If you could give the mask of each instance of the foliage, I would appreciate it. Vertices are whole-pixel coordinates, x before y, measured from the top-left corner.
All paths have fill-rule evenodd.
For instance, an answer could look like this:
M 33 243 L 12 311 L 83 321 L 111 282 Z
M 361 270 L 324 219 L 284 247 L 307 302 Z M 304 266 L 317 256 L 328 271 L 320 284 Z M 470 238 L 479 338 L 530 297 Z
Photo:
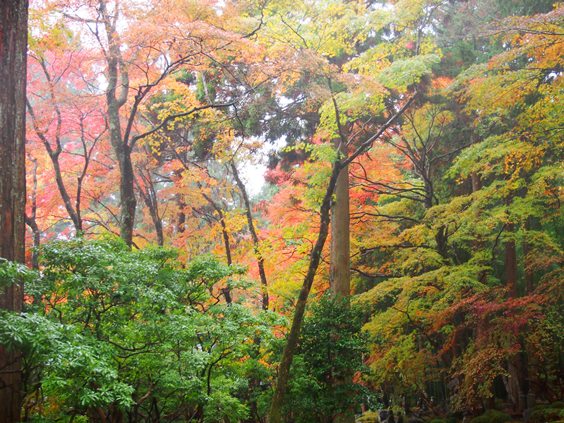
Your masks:
M 563 350 L 562 152 L 563 4 L 549 0 L 383 0 L 366 2 L 337 0 L 202 1 L 146 0 L 48 0 L 31 2 L 27 86 L 27 223 L 30 269 L 0 259 L 0 289 L 14 282 L 25 284 L 25 310 L 20 316 L 1 312 L 0 344 L 24 352 L 25 419 L 41 421 L 264 421 L 286 328 L 320 231 L 319 218 L 332 167 L 363 146 L 349 166 L 351 309 L 322 295 L 330 284 L 329 241 L 323 249 L 292 374 L 286 413 L 297 421 L 322 421 L 375 396 L 391 409 L 426 409 L 432 415 L 477 414 L 502 403 L 521 413 L 526 407 L 521 394 L 527 393 L 548 404 L 560 398 L 564 385 L 561 368 Z M 534 409 L 531 418 L 555 418 L 561 407 Z M 379 135 L 382 125 L 407 103 L 404 113 Z M 264 166 L 266 181 L 259 196 L 255 192 Z M 128 246 L 108 235 L 120 231 Z M 130 221 L 131 241 L 121 230 Z M 270 311 L 260 310 L 267 293 Z M 354 373 L 353 384 L 339 383 Z M 495 419 L 493 409 L 480 419 Z
M 185 269 L 180 266 L 173 251 L 155 248 L 132 252 L 119 240 L 88 241 L 78 239 L 70 241 L 57 241 L 44 246 L 41 254 L 42 272 L 26 284 L 28 295 L 33 298 L 22 316 L 8 315 L 2 328 L 2 344 L 24 351 L 28 416 L 47 409 L 49 418 L 99 414 L 123 414 L 135 419 L 150 419 L 157 406 L 160 413 L 178 417 L 200 413 L 203 421 L 241 420 L 249 414 L 241 396 L 249 387 L 245 378 L 249 362 L 260 368 L 254 338 L 261 337 L 261 348 L 268 349 L 272 316 L 253 312 L 240 303 L 219 304 L 217 287 L 231 282 L 234 288 L 244 268 L 223 265 L 211 256 L 198 258 Z M 34 398 L 44 398 L 38 404 Z
M 487 410 L 486 412 L 479 416 L 472 419 L 471 422 L 474 423 L 484 423 L 488 422 L 497 423 L 503 423 L 511 421 L 511 416 L 502 412 L 495 410 Z
M 557 421 L 561 421 L 564 417 L 564 404 L 561 402 L 556 402 L 551 404 L 535 406 L 529 416 L 529 420 L 531 423 L 535 423 Z
M 359 373 L 364 370 L 363 357 L 367 350 L 368 338 L 361 331 L 362 323 L 365 313 L 361 307 L 348 305 L 345 299 L 336 299 L 327 293 L 311 306 L 310 313 L 304 323 L 300 345 L 292 367 L 292 378 L 286 412 L 297 422 L 325 421 L 348 409 L 355 409 L 363 402 L 370 402 L 370 393 L 360 384 Z M 354 381 L 347 381 L 347 376 L 355 375 Z

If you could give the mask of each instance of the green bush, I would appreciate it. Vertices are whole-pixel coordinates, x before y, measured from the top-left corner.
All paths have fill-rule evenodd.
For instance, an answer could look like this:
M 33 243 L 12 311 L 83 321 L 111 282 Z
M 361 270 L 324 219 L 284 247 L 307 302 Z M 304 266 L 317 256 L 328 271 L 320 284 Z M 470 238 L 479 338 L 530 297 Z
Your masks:
M 26 272 L 26 294 L 30 300 L 21 314 L 0 311 L 0 344 L 22 352 L 29 407 L 26 411 L 32 421 L 85 421 L 99 409 L 125 420 L 129 413 L 147 416 L 147 420 L 156 419 L 155 408 L 163 415 L 200 415 L 205 422 L 242 421 L 250 415 L 249 396 L 259 403 L 266 390 L 261 388 L 272 378 L 271 370 L 262 363 L 263 354 L 270 354 L 273 340 L 271 325 L 283 323 L 274 314 L 252 310 L 236 301 L 229 305 L 213 295 L 226 285 L 242 293 L 249 283 L 242 279 L 244 268 L 225 265 L 211 255 L 192 260 L 185 268 L 172 250 L 153 248 L 132 251 L 119 240 L 88 241 L 78 239 L 46 244 L 41 253 L 42 272 Z M 22 278 L 20 267 L 0 260 L 0 279 L 4 285 Z M 255 341 L 260 338 L 260 350 Z
M 367 338 L 361 330 L 363 322 L 364 310 L 357 306 L 350 306 L 343 300 L 337 300 L 326 294 L 317 302 L 312 304 L 309 315 L 304 322 L 298 352 L 294 359 L 287 403 L 287 412 L 297 423 L 310 423 L 320 421 L 328 421 L 333 416 L 346 410 L 355 410 L 361 402 L 368 402 L 369 393 L 365 387 L 350 380 L 355 373 L 364 370 L 363 355 L 367 350 Z
M 503 423 L 511 421 L 511 417 L 507 414 L 497 410 L 488 410 L 480 416 L 473 418 L 469 423 Z
M 530 415 L 529 422 L 532 423 L 558 422 L 564 420 L 564 403 L 560 402 L 555 402 L 551 404 L 541 405 L 536 405 Z

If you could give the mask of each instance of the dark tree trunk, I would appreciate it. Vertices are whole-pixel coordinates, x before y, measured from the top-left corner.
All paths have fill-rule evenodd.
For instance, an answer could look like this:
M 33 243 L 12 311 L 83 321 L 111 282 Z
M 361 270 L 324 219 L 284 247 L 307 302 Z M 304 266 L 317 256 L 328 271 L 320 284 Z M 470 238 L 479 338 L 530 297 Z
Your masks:
M 264 259 L 260 250 L 260 243 L 254 224 L 254 220 L 252 214 L 252 210 L 249 198 L 244 184 L 240 178 L 237 168 L 233 160 L 231 163 L 231 167 L 237 185 L 240 191 L 244 203 L 247 221 L 253 242 L 255 256 L 257 260 L 262 291 L 262 309 L 267 310 L 269 306 L 268 285 L 264 265 Z
M 0 78 L 2 85 L 0 92 L 0 257 L 23 263 L 25 258 L 25 118 L 27 31 L 28 0 L 1 0 L 0 5 Z M 18 352 L 8 351 L 0 346 L 0 422 L 19 422 L 22 395 L 21 384 L 20 356 Z M 0 292 L 0 308 L 17 312 L 21 311 L 23 302 L 23 285 L 15 284 Z
M 82 222 L 77 212 L 73 206 L 72 201 L 64 183 L 60 166 L 59 159 L 59 154 L 52 154 L 48 152 L 52 162 L 55 174 L 55 178 L 57 185 L 60 194 L 68 214 L 72 221 L 77 235 L 82 232 Z
M 471 180 L 472 192 L 475 192 L 480 190 L 482 186 L 481 181 L 480 175 L 476 172 L 472 172 L 471 175 Z
M 109 99 L 108 112 L 110 123 L 110 136 L 114 152 L 118 161 L 120 173 L 120 200 L 121 204 L 120 211 L 120 235 L 127 245 L 132 246 L 135 214 L 137 204 L 134 187 L 134 175 L 130 147 L 126 145 L 122 139 L 118 107 Z
M 176 232 L 180 234 L 185 233 L 186 215 L 185 210 L 186 204 L 183 199 L 181 195 L 176 195 L 176 200 L 179 211 L 177 215 L 176 226 Z
M 515 241 L 512 237 L 514 232 L 514 224 L 510 223 L 507 226 L 507 231 L 510 236 L 504 243 L 505 254 L 504 259 L 505 284 L 509 291 L 510 297 L 514 298 L 518 296 L 518 269 L 516 245 Z M 506 389 L 510 400 L 514 407 L 515 412 L 521 410 L 521 399 L 522 382 L 520 378 L 522 371 L 522 365 L 519 354 L 508 361 L 508 369 L 509 375 L 505 382 Z
M 37 209 L 37 188 L 38 184 L 37 179 L 37 171 L 38 165 L 36 159 L 31 158 L 33 165 L 32 175 L 33 177 L 31 197 L 31 216 L 25 215 L 25 221 L 29 228 L 31 229 L 33 237 L 33 247 L 31 260 L 32 268 L 35 269 L 39 269 L 38 256 L 38 252 L 40 245 L 41 233 L 38 226 L 36 221 Z
M 511 297 L 516 297 L 518 294 L 518 283 L 517 260 L 516 244 L 513 238 L 509 238 L 504 242 L 505 254 L 504 264 L 505 280 L 505 284 L 509 291 Z M 507 224 L 506 232 L 512 237 L 514 230 L 514 224 Z
M 323 248 L 329 231 L 331 202 L 339 173 L 339 167 L 337 162 L 333 166 L 332 174 L 324 197 L 320 209 L 320 226 L 318 236 L 315 244 L 311 252 L 309 264 L 295 308 L 294 316 L 282 357 L 278 373 L 277 380 L 269 414 L 269 423 L 284 423 L 283 408 L 290 373 L 290 369 L 297 346 L 302 323 L 308 298 L 320 261 Z
M 120 175 L 120 235 L 127 245 L 131 246 L 133 242 L 133 233 L 136 207 L 137 203 L 134 188 L 135 181 L 131 155 L 131 149 L 127 137 L 123 137 L 120 115 L 120 110 L 126 102 L 129 89 L 129 80 L 127 70 L 122 59 L 116 27 L 116 20 L 107 9 L 105 0 L 99 0 L 99 10 L 108 40 L 108 51 L 106 55 L 108 86 L 106 90 L 106 102 L 110 136 L 110 140 L 119 165 Z M 114 15 L 120 11 L 113 11 Z M 131 118 L 135 116 L 133 110 Z
M 226 256 L 227 264 L 230 265 L 232 264 L 232 256 L 231 251 L 229 234 L 227 228 L 223 211 L 219 208 L 216 209 L 219 215 L 221 228 L 222 228 L 222 234 Z

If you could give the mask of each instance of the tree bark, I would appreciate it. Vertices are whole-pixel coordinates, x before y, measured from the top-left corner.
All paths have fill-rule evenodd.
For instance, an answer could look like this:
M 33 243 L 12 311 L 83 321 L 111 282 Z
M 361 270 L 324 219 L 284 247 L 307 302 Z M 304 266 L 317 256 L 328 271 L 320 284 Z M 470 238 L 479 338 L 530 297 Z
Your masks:
M 120 110 L 126 102 L 129 89 L 128 73 L 122 60 L 116 27 L 116 19 L 111 17 L 106 8 L 106 0 L 99 0 L 99 7 L 108 40 L 108 51 L 106 55 L 108 86 L 105 92 L 111 144 L 117 159 L 120 172 L 120 236 L 128 246 L 132 246 L 135 214 L 137 204 L 134 187 L 134 174 L 131 156 L 131 147 L 123 135 L 121 125 Z M 115 10 L 114 14 L 119 13 Z
M 331 248 L 330 271 L 330 285 L 332 294 L 337 298 L 349 301 L 350 291 L 350 279 L 351 275 L 350 262 L 350 202 L 348 166 L 345 166 L 340 172 L 336 182 L 335 193 L 335 200 L 333 203 L 331 213 Z M 333 420 L 334 423 L 354 423 L 355 419 L 354 414 L 354 410 L 347 410 L 336 415 Z M 333 381 L 333 385 L 348 384 L 352 383 L 352 373 Z
M 509 291 L 511 297 L 516 297 L 518 294 L 518 283 L 517 258 L 516 245 L 514 239 L 510 238 L 504 242 L 505 254 L 504 262 L 505 276 L 505 284 Z M 514 224 L 508 223 L 506 228 L 506 232 L 512 235 L 514 231 Z
M 521 402 L 522 381 L 520 381 L 522 366 L 520 354 L 518 354 L 514 357 L 509 359 L 507 364 L 509 375 L 505 383 L 507 392 L 510 400 L 514 407 L 514 411 L 522 411 L 522 400 Z M 514 238 L 509 238 L 504 242 L 505 256 L 504 254 L 505 284 L 509 291 L 510 298 L 514 298 L 518 296 L 518 282 L 517 257 L 516 244 Z M 514 229 L 514 224 L 508 222 L 507 227 L 507 232 L 512 236 Z
M 33 168 L 32 173 L 33 177 L 31 197 L 31 215 L 25 215 L 25 221 L 29 228 L 31 229 L 33 237 L 33 247 L 31 261 L 32 268 L 37 270 L 39 267 L 39 250 L 41 237 L 41 233 L 37 224 L 36 218 L 37 214 L 37 188 L 38 184 L 37 179 L 37 172 L 38 164 L 36 159 L 30 158 L 33 164 Z
M 350 240 L 349 179 L 348 166 L 341 170 L 337 179 L 335 190 L 335 201 L 333 202 L 331 214 L 331 249 L 330 272 L 330 285 L 332 292 L 335 296 L 345 298 L 350 295 L 350 279 L 351 275 L 350 264 Z
M 0 5 L 0 79 L 3 85 L 0 91 L 0 256 L 6 259 L 23 263 L 25 258 L 25 116 L 27 32 L 28 0 L 1 0 Z M 8 351 L 0 345 L 0 422 L 19 422 L 22 396 L 21 381 L 20 354 L 14 351 Z M 0 292 L 0 308 L 20 313 L 23 303 L 23 287 L 21 283 L 17 283 Z
M 480 190 L 482 186 L 481 179 L 480 175 L 476 172 L 472 172 L 471 175 L 471 180 L 472 192 L 476 192 Z

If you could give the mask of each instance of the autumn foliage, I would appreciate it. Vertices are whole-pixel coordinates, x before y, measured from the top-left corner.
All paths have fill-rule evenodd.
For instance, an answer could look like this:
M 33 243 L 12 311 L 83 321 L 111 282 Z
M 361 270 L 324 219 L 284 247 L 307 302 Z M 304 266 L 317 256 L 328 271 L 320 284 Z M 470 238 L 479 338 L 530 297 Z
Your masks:
M 27 73 L 26 181 L 27 269 L 0 261 L 0 288 L 22 277 L 27 284 L 25 313 L 1 315 L 0 343 L 23 353 L 24 399 L 21 417 L 27 421 L 133 421 L 264 422 L 270 412 L 271 422 L 346 422 L 384 409 L 404 418 L 461 420 L 494 409 L 533 421 L 560 413 L 563 388 L 562 228 L 562 107 L 564 40 L 564 5 L 553 1 L 449 0 L 342 1 L 38 0 L 30 3 Z M 350 231 L 350 296 L 331 298 L 335 259 L 330 228 L 340 225 Z M 348 174 L 349 221 L 335 221 L 339 172 Z

